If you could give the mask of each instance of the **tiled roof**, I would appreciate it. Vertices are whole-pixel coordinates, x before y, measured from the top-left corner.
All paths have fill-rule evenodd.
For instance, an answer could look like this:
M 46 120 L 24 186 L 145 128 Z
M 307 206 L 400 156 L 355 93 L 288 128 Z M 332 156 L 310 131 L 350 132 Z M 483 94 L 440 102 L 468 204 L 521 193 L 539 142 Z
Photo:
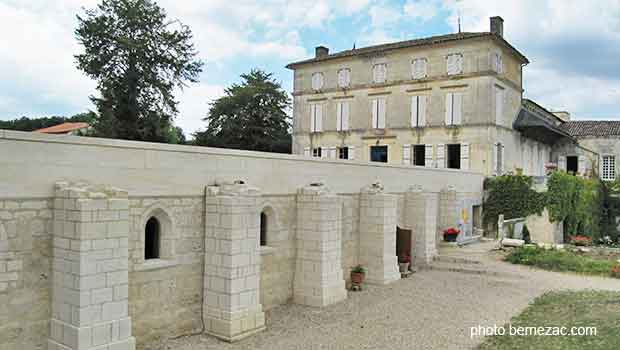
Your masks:
M 572 136 L 577 137 L 581 137 L 592 136 L 597 137 L 616 136 L 620 136 L 620 120 L 587 120 L 589 121 L 582 120 L 580 121 L 570 121 L 563 124 L 561 128 Z
M 46 133 L 51 134 L 61 134 L 68 133 L 72 131 L 83 129 L 89 127 L 89 123 L 79 122 L 74 123 L 70 122 L 64 123 L 49 127 L 36 130 L 34 132 Z
M 467 39 L 489 37 L 498 40 L 506 46 L 525 62 L 529 63 L 526 57 L 517 50 L 504 39 L 497 35 L 490 32 L 463 32 L 457 33 L 403 41 L 371 46 L 343 51 L 321 57 L 317 57 L 292 63 L 285 67 L 292 69 L 299 65 L 324 61 L 333 59 L 374 53 L 382 51 L 398 49 L 419 46 L 438 44 L 446 42 Z

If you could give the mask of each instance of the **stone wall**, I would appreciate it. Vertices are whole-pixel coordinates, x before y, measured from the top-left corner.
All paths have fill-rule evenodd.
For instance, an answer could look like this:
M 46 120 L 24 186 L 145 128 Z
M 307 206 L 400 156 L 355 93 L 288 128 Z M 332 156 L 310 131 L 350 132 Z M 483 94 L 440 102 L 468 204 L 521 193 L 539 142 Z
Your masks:
M 295 156 L 64 136 L 42 135 L 0 130 L 0 227 L 0 338 L 3 342 L 1 350 L 46 349 L 48 341 L 59 349 L 77 349 L 73 339 L 57 332 L 64 327 L 89 339 L 91 345 L 121 343 L 131 349 L 134 336 L 137 349 L 146 349 L 172 337 L 206 331 L 226 339 L 234 340 L 262 329 L 262 311 L 294 300 L 300 254 L 299 237 L 300 189 L 311 183 L 324 183 L 329 190 L 328 208 L 311 214 L 309 238 L 320 232 L 331 248 L 325 251 L 316 250 L 306 255 L 329 268 L 329 283 L 316 290 L 322 305 L 344 298 L 343 282 L 349 278 L 349 269 L 359 263 L 361 245 L 360 224 L 369 222 L 361 219 L 363 188 L 381 180 L 387 202 L 382 200 L 366 208 L 366 218 L 372 214 L 377 223 L 383 223 L 384 242 L 391 242 L 397 226 L 412 231 L 421 248 L 415 247 L 416 262 L 428 262 L 436 252 L 437 239 L 426 239 L 438 232 L 440 217 L 447 226 L 455 213 L 443 215 L 439 205 L 439 191 L 450 184 L 459 196 L 481 199 L 482 175 L 469 172 L 343 161 L 305 159 Z M 72 234 L 54 223 L 55 183 L 76 183 L 88 193 L 113 186 L 126 192 L 125 208 L 113 213 L 106 209 L 80 212 L 73 220 L 100 220 L 86 223 L 104 227 L 124 225 L 126 231 L 116 247 L 106 248 L 108 230 L 92 232 L 100 242 L 101 271 L 95 270 L 92 275 L 112 273 L 119 275 L 104 285 L 73 284 L 56 297 L 59 303 L 52 304 L 52 286 L 60 277 L 52 274 L 52 260 L 60 257 L 80 269 L 88 268 L 87 237 L 73 237 L 74 245 L 58 239 L 52 252 L 52 237 Z M 226 227 L 222 220 L 233 220 L 224 212 L 211 212 L 205 205 L 205 187 L 218 188 L 235 180 L 243 180 L 261 191 L 245 205 L 245 222 L 251 223 L 242 239 L 234 227 Z M 68 301 L 75 307 L 104 307 L 108 303 L 121 303 L 128 300 L 126 312 L 121 307 L 113 318 L 97 319 L 93 324 L 61 315 L 59 305 Z M 160 223 L 160 258 L 145 260 L 145 224 L 153 216 Z M 239 286 L 236 273 L 222 272 L 223 285 L 212 279 L 218 268 L 229 269 L 236 264 L 256 284 Z M 256 226 L 262 211 L 267 217 L 267 246 L 258 247 Z M 244 258 L 237 260 L 236 239 L 241 239 L 238 244 L 249 249 L 247 265 Z M 205 288 L 222 291 L 224 299 L 215 301 L 204 292 Z M 53 268 L 70 276 L 74 273 L 58 263 Z M 325 213 L 327 222 L 314 230 L 313 222 L 322 223 L 319 213 Z M 386 249 L 381 261 L 393 262 L 390 249 Z M 210 231 L 224 241 L 211 246 Z M 407 195 L 413 184 L 420 192 L 415 197 Z M 108 205 L 107 191 L 96 205 Z M 127 300 L 118 288 L 114 283 L 126 286 Z M 90 298 L 69 299 L 75 292 Z M 131 332 L 120 334 L 120 329 L 130 324 Z M 298 282 L 301 288 L 322 286 Z M 62 328 L 49 326 L 52 318 Z M 457 209 L 458 205 L 446 203 L 444 207 Z M 57 211 L 58 223 L 64 213 Z M 365 229 L 367 236 L 376 232 Z M 222 256 L 214 261 L 214 253 Z

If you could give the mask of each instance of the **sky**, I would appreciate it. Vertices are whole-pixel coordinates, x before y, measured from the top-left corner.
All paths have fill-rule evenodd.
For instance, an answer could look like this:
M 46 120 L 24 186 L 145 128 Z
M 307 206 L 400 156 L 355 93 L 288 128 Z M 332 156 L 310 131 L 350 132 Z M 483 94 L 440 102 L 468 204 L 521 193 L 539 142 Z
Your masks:
M 312 0 L 157 0 L 170 17 L 190 26 L 200 58 L 206 63 L 199 82 L 176 93 L 180 112 L 175 121 L 188 135 L 206 126 L 202 119 L 208 114 L 209 103 L 222 95 L 225 88 L 240 81 L 239 75 L 256 68 L 271 72 L 287 91 L 292 91 L 292 72 L 285 68 L 285 64 L 314 56 L 314 46 L 325 45 L 333 52 L 375 44 L 456 32 L 459 16 L 463 31 L 489 31 L 489 17 L 499 15 L 504 19 L 504 37 L 532 62 L 524 68 L 525 96 L 552 110 L 568 110 L 574 119 L 620 119 L 620 0 L 505 0 L 501 1 L 481 0 Z M 95 83 L 75 68 L 74 55 L 82 51 L 74 36 L 77 15 L 97 5 L 98 0 L 0 0 L 0 119 L 57 115 L 69 116 L 94 108 L 88 97 L 96 93 Z

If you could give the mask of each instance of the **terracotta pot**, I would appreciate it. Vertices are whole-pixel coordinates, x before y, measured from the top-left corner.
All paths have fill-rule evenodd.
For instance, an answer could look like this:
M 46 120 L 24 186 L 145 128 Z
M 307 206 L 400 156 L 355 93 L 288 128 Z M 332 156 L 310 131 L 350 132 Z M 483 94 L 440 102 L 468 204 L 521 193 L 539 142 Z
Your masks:
M 351 272 L 351 282 L 354 284 L 362 284 L 364 280 L 365 276 L 365 274 L 363 273 L 355 272 Z

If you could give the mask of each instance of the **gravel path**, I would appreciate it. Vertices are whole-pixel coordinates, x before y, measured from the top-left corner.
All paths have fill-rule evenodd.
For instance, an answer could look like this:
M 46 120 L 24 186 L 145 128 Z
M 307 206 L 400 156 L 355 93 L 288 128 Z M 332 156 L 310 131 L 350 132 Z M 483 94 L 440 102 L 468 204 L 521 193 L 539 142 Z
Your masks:
M 527 306 L 530 301 L 546 291 L 561 289 L 595 289 L 620 290 L 620 280 L 543 271 L 513 265 L 498 261 L 500 255 L 488 253 L 489 243 L 458 249 L 450 248 L 442 250 L 442 256 L 458 258 L 450 265 L 465 272 L 454 272 L 438 270 L 421 270 L 411 277 L 385 286 L 367 286 L 363 292 L 350 292 L 347 300 L 332 306 L 320 309 L 291 304 L 280 306 L 267 312 L 267 331 L 233 344 L 229 344 L 204 335 L 179 338 L 163 345 L 163 349 L 187 350 L 227 349 L 304 350 L 386 349 L 442 349 L 469 349 L 481 342 L 482 338 L 470 338 L 470 327 L 481 325 L 487 326 L 502 325 Z M 459 263 L 458 259 L 478 260 L 479 264 Z M 488 269 L 491 273 L 477 273 L 480 268 Z

